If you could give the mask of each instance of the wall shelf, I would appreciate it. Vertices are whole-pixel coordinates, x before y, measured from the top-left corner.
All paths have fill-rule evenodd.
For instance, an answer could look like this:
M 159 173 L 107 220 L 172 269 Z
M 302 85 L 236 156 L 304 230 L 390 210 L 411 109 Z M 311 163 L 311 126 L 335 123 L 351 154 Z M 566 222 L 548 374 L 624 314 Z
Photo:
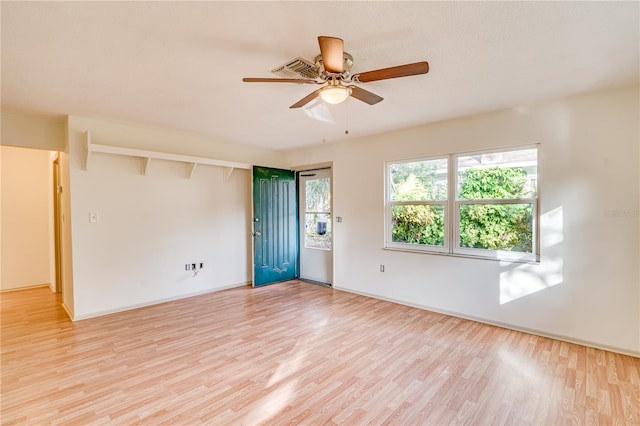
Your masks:
M 89 170 L 92 153 L 103 153 L 142 158 L 141 171 L 142 175 L 147 175 L 153 158 L 154 159 L 182 162 L 186 164 L 186 178 L 191 179 L 196 169 L 196 165 L 207 165 L 223 167 L 224 182 L 229 180 L 234 169 L 251 169 L 250 164 L 199 157 L 143 150 L 128 148 L 106 145 L 93 144 L 91 141 L 91 135 L 90 131 L 85 131 L 83 171 Z

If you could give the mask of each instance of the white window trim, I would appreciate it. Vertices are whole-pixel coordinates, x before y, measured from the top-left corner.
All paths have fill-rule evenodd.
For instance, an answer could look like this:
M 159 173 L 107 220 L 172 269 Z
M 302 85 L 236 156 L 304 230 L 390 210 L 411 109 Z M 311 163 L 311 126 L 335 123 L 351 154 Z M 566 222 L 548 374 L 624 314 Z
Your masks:
M 537 198 L 457 200 L 458 174 L 457 161 L 458 157 L 473 155 L 532 149 L 536 149 L 538 154 L 536 164 L 539 164 L 540 144 L 472 151 L 428 157 L 390 161 L 384 162 L 385 184 L 385 240 L 384 249 L 482 259 L 515 262 L 539 262 L 540 256 L 539 229 L 539 185 L 536 189 Z M 464 204 L 532 204 L 532 253 L 481 249 L 460 247 L 460 207 Z M 447 159 L 447 174 L 448 196 L 447 200 L 435 201 L 391 201 L 391 180 L 389 170 L 391 164 Z M 392 242 L 392 209 L 393 205 L 444 205 L 444 246 L 438 246 Z
M 449 201 L 450 193 L 448 190 L 447 200 L 411 201 L 391 201 L 391 182 L 389 168 L 391 164 L 396 164 L 438 160 L 447 160 L 447 188 L 450 188 L 450 179 L 451 155 L 440 155 L 438 156 L 428 157 L 391 161 L 387 161 L 384 166 L 385 182 L 385 248 L 390 249 L 404 251 L 448 254 L 451 252 L 450 243 L 451 239 L 449 227 L 446 225 L 450 219 L 450 205 Z M 444 208 L 444 221 L 445 225 L 444 234 L 444 245 L 442 246 L 402 243 L 393 242 L 391 221 L 392 215 L 392 207 L 395 205 L 442 205 Z

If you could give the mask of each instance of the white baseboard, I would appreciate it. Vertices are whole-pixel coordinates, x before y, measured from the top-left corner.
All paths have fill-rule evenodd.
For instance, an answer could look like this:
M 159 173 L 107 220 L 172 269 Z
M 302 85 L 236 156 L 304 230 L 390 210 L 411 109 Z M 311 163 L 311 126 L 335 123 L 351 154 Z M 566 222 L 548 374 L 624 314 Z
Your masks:
M 501 322 L 445 310 L 440 309 L 425 305 L 411 303 L 396 299 L 384 297 L 377 295 L 334 286 L 334 289 L 377 299 L 429 311 L 459 318 L 496 326 L 507 329 L 526 333 L 585 346 L 640 358 L 640 352 L 608 345 L 596 342 L 588 341 L 567 336 L 550 333 L 540 330 L 527 328 Z
M 158 299 L 138 304 L 129 305 L 111 309 L 76 315 L 70 315 L 73 322 L 93 318 L 110 314 L 132 310 L 144 307 L 156 305 L 168 302 L 187 298 L 229 289 L 250 285 L 251 283 L 244 282 L 220 287 L 213 288 L 191 293 L 183 294 L 167 298 Z M 69 310 L 65 309 L 69 314 Z
M 50 288 L 50 284 L 46 283 L 42 284 L 39 284 L 21 287 L 5 289 L 1 290 L 0 293 L 5 293 L 17 291 L 35 289 L 37 288 L 48 287 Z

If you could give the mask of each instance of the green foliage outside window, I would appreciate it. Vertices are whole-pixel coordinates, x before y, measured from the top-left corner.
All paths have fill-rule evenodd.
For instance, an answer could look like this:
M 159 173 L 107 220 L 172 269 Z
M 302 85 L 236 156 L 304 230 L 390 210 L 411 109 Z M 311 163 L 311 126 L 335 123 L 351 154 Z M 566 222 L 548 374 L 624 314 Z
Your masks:
M 460 247 L 525 252 L 532 253 L 532 218 L 533 212 L 530 204 L 479 204 L 477 205 L 462 205 L 460 209 Z
M 460 206 L 460 247 L 524 252 L 532 253 L 532 226 L 533 210 L 531 204 L 468 204 Z M 464 175 L 459 191 L 459 198 L 464 200 L 481 199 L 515 199 L 528 197 L 526 186 L 527 180 L 527 172 L 521 168 L 496 168 L 470 169 Z
M 412 162 L 393 164 L 390 169 L 392 177 L 392 200 L 397 201 L 441 201 L 447 199 L 447 177 L 446 173 L 447 159 Z M 414 205 L 406 204 L 392 206 L 392 241 L 410 244 L 422 244 L 438 246 L 444 246 L 444 205 L 433 204 L 429 205 L 419 204 Z
M 462 173 L 459 180 L 462 182 L 459 189 L 458 198 L 462 200 L 485 199 L 502 199 L 527 198 L 525 187 L 527 180 L 527 172 L 522 168 L 505 168 L 493 167 L 491 168 L 474 168 Z
M 533 248 L 533 210 L 531 204 L 460 204 L 460 247 L 514 251 L 531 253 Z M 471 168 L 459 175 L 460 185 L 458 198 L 462 200 L 517 199 L 530 197 L 527 187 L 527 172 L 522 168 Z M 444 206 L 440 204 L 405 204 L 392 206 L 392 242 L 444 246 Z M 446 200 L 446 169 L 444 178 L 436 173 L 436 167 L 430 162 L 393 164 L 391 168 L 392 178 L 392 196 L 394 201 L 435 201 Z
M 444 209 L 442 205 L 396 205 L 392 207 L 392 241 L 396 242 L 412 244 L 424 244 L 438 246 L 444 246 Z
M 439 201 L 447 199 L 447 173 L 446 169 L 447 159 L 432 160 L 392 164 L 390 168 L 392 200 L 397 201 L 414 201 L 437 200 Z

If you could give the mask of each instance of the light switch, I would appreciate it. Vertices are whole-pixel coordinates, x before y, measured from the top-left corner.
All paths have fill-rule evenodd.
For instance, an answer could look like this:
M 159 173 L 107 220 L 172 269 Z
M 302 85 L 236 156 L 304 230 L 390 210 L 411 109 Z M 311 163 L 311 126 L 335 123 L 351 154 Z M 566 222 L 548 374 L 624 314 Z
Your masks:
M 89 222 L 92 223 L 97 223 L 98 221 L 98 214 L 95 212 L 89 212 Z

